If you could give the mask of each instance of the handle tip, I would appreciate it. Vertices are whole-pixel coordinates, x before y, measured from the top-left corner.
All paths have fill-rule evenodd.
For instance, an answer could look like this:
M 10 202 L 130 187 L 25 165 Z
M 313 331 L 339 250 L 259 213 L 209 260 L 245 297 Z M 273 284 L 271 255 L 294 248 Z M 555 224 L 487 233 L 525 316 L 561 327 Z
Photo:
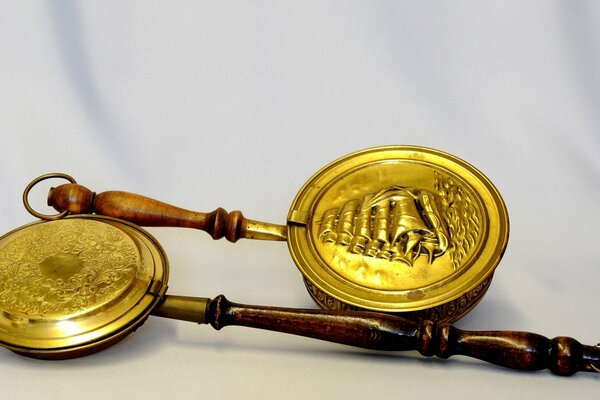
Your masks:
M 80 184 L 66 184 L 51 188 L 48 193 L 47 204 L 60 212 L 67 211 L 76 214 L 88 213 L 93 212 L 93 202 L 95 193 Z

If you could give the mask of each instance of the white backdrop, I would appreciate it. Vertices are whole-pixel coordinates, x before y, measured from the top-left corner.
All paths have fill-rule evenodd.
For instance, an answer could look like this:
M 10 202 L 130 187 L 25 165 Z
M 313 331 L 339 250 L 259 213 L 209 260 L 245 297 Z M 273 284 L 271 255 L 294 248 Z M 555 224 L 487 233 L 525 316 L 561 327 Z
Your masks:
M 240 209 L 250 218 L 284 224 L 289 204 L 304 182 L 322 166 L 349 152 L 384 144 L 417 144 L 453 153 L 478 167 L 497 185 L 507 204 L 511 220 L 511 240 L 486 298 L 456 326 L 466 329 L 519 329 L 551 336 L 570 335 L 589 345 L 600 341 L 600 264 L 598 260 L 600 151 L 600 4 L 592 1 L 566 2 L 353 2 L 191 2 L 140 2 L 0 2 L 0 79 L 1 229 L 3 233 L 32 220 L 20 204 L 24 185 L 42 173 L 60 171 L 74 175 L 78 181 L 96 191 L 118 189 L 142 193 L 192 209 L 210 211 L 219 206 L 229 210 Z M 0 381 L 4 398 L 328 398 L 498 398 L 596 398 L 600 376 L 582 373 L 566 379 L 547 372 L 519 373 L 460 357 L 445 361 L 421 358 L 417 353 L 379 354 L 292 336 L 230 327 L 219 332 L 189 323 L 151 318 L 140 330 L 114 347 L 82 359 L 52 362 L 27 359 L 5 350 L 0 353 Z M 166 248 L 171 264 L 170 293 L 211 297 L 220 293 L 237 302 L 314 308 L 284 243 L 212 241 L 204 232 L 152 228 L 152 232 Z M 33 202 L 43 207 L 45 193 L 32 192 Z

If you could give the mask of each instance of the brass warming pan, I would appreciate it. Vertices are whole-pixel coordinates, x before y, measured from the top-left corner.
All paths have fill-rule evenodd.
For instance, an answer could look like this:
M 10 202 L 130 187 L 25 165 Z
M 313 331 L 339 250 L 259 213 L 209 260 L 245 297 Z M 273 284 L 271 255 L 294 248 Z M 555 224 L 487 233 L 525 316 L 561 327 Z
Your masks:
M 422 355 L 446 358 L 456 354 L 469 356 L 514 369 L 533 370 L 548 368 L 559 375 L 571 375 L 578 371 L 599 372 L 600 348 L 582 345 L 574 339 L 566 337 L 551 339 L 531 333 L 517 332 L 471 332 L 459 330 L 446 323 L 427 321 L 415 322 L 391 315 L 366 312 L 303 310 L 235 304 L 218 295 L 215 299 L 166 295 L 169 271 L 167 257 L 157 241 L 150 234 L 133 224 L 113 218 L 93 215 L 85 215 L 50 221 L 33 223 L 14 230 L 0 237 L 0 345 L 26 356 L 50 359 L 61 359 L 86 355 L 103 349 L 121 340 L 140 326 L 150 314 L 211 325 L 217 330 L 229 324 L 278 331 L 376 350 L 418 350 Z
M 47 202 L 63 214 L 94 213 L 125 219 L 142 226 L 168 226 L 191 227 L 207 231 L 215 239 L 224 237 L 233 242 L 241 238 L 287 241 L 292 258 L 302 274 L 309 292 L 319 305 L 327 309 L 361 309 L 398 313 L 407 318 L 454 321 L 466 314 L 483 296 L 507 245 L 509 230 L 508 215 L 502 198 L 492 183 L 477 169 L 461 159 L 437 150 L 412 146 L 387 146 L 360 151 L 338 159 L 320 170 L 305 183 L 292 203 L 285 226 L 245 219 L 239 211 L 228 213 L 220 208 L 210 213 L 194 212 L 126 192 L 93 193 L 66 176 L 72 183 L 51 189 Z M 45 218 L 28 207 L 27 196 L 31 187 L 41 180 L 58 175 L 49 174 L 33 181 L 24 193 L 25 204 L 35 215 Z

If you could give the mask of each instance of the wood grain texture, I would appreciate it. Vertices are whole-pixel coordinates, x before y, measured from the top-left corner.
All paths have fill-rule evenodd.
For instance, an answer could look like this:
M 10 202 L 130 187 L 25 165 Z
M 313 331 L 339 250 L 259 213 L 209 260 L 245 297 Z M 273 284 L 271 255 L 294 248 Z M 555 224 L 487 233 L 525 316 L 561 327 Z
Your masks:
M 51 189 L 48 196 L 48 204 L 61 212 L 66 210 L 73 214 L 92 213 L 114 217 L 129 221 L 141 226 L 180 227 L 198 229 L 206 232 L 214 239 L 226 238 L 230 243 L 246 236 L 247 221 L 240 211 L 228 212 L 222 208 L 218 208 L 211 212 L 207 213 L 193 211 L 174 206 L 160 201 L 136 194 L 122 191 L 109 191 L 96 194 L 85 187 L 77 184 L 66 184 Z
M 600 365 L 600 347 L 583 345 L 573 338 L 561 337 L 550 339 L 534 333 L 511 331 L 466 331 L 458 329 L 447 323 L 437 324 L 431 321 L 414 322 L 386 314 L 367 312 L 304 310 L 258 306 L 249 306 L 230 302 L 222 295 L 209 302 L 206 322 L 218 330 L 226 326 L 233 325 L 249 327 L 298 335 L 358 347 L 376 350 L 395 351 L 418 350 L 423 356 L 436 356 L 444 359 L 456 355 L 467 356 L 512 369 L 529 371 L 547 369 L 558 375 L 569 376 L 579 371 L 596 372 L 595 366 Z

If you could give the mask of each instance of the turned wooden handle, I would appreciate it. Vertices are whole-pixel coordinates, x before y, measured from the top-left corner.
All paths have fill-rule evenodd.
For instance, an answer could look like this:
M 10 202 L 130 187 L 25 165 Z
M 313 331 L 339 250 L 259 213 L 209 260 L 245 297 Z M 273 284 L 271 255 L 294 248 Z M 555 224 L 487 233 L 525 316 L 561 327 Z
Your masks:
M 65 184 L 51 189 L 48 195 L 48 204 L 61 212 L 66 210 L 72 214 L 93 213 L 118 218 L 129 221 L 141 226 L 155 226 L 195 228 L 205 231 L 215 239 L 219 239 L 223 237 L 232 242 L 244 237 L 248 237 L 247 229 L 249 220 L 244 217 L 240 211 L 228 212 L 221 207 L 209 213 L 191 211 L 140 195 L 119 191 L 109 191 L 97 194 L 79 184 Z
M 556 374 L 568 376 L 580 371 L 599 372 L 600 360 L 600 347 L 586 346 L 569 337 L 559 337 L 552 339 L 533 333 L 506 331 L 485 331 L 481 332 L 460 330 L 447 323 L 436 324 L 430 321 L 414 322 L 395 316 L 380 313 L 303 310 L 246 305 L 231 303 L 222 295 L 208 302 L 207 312 L 202 322 L 209 323 L 216 329 L 231 325 L 244 326 L 299 335 L 364 348 L 389 351 L 402 350 L 417 350 L 423 355 L 447 358 L 453 355 L 464 355 L 501 366 L 519 370 L 539 370 L 547 368 Z

